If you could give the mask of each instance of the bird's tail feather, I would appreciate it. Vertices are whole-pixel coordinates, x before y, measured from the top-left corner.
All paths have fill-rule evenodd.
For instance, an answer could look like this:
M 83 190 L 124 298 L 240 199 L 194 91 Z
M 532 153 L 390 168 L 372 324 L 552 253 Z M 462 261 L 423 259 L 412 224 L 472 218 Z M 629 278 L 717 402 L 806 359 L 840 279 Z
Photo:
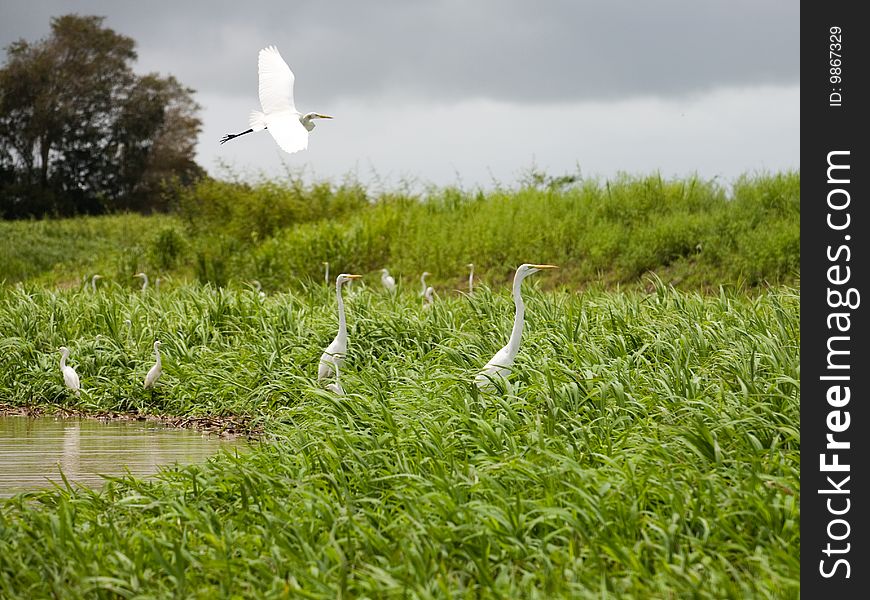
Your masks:
M 265 115 L 263 112 L 254 110 L 250 114 L 249 123 L 254 132 L 258 132 L 263 130 L 266 128 Z

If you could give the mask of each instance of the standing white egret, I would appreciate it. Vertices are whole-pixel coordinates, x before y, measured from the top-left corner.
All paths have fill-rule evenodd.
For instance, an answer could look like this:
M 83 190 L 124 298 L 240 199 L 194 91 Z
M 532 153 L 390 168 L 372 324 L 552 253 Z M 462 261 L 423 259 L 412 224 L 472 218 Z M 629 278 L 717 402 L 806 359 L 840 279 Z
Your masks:
M 137 278 L 141 278 L 143 281 L 141 289 L 142 293 L 146 291 L 149 283 L 148 276 L 143 272 L 139 272 L 132 277 Z
M 70 351 L 67 347 L 61 346 L 59 350 L 61 354 L 60 366 L 65 384 L 68 388 L 74 392 L 76 396 L 79 396 L 81 387 L 79 377 L 75 370 L 70 366 L 66 365 L 66 360 L 68 359 Z
M 162 364 L 159 349 L 162 343 L 156 339 L 153 346 L 156 358 L 156 362 L 147 373 L 144 382 L 144 388 L 146 389 L 151 388 L 162 374 Z
M 422 286 L 420 295 L 424 296 L 426 295 L 427 287 L 425 280 L 425 279 L 430 273 L 424 271 L 421 276 L 421 282 Z
M 260 50 L 258 60 L 259 86 L 259 97 L 263 111 L 251 111 L 249 122 L 251 128 L 238 134 L 227 134 L 220 140 L 221 144 L 242 135 L 267 129 L 282 150 L 292 153 L 308 148 L 309 133 L 315 126 L 313 119 L 331 119 L 331 116 L 313 112 L 304 115 L 295 108 L 293 91 L 295 76 L 275 46 L 270 46 Z
M 423 304 L 423 308 L 426 309 L 430 308 L 434 302 L 434 289 L 432 286 L 428 286 L 423 294 L 422 302 Z
M 336 361 L 333 365 L 335 369 L 335 382 L 326 385 L 326 389 L 336 394 L 341 396 L 346 395 L 340 382 L 339 365 Z
M 381 271 L 381 282 L 388 292 L 393 293 L 396 291 L 395 279 L 391 276 L 386 268 L 382 268 Z
M 329 271 L 329 262 L 327 261 L 323 261 L 322 264 L 324 266 L 325 272 L 325 282 L 328 286 L 330 282 Z
M 466 265 L 470 270 L 468 282 L 469 286 L 469 294 L 473 293 L 473 287 L 474 269 L 474 265 L 473 263 L 469 263 Z
M 257 280 L 252 280 L 252 283 L 258 296 L 260 300 L 264 300 L 266 296 L 265 292 L 262 291 L 262 287 L 261 283 Z
M 91 288 L 93 292 L 96 292 L 96 281 L 103 278 L 102 277 L 102 276 L 98 274 L 94 274 L 91 279 Z
M 509 374 L 519 348 L 524 325 L 524 312 L 525 308 L 521 294 L 521 283 L 528 276 L 541 270 L 559 268 L 555 265 L 541 264 L 522 264 L 517 268 L 513 283 L 513 297 L 516 309 L 513 327 L 508 343 L 498 351 L 477 375 L 475 379 L 479 388 L 492 388 L 492 380 L 498 378 L 505 378 Z
M 325 350 L 320 359 L 318 370 L 318 380 L 322 380 L 328 377 L 335 372 L 335 368 L 343 363 L 345 355 L 347 351 L 347 332 L 344 305 L 341 288 L 344 283 L 361 278 L 361 275 L 349 274 L 339 274 L 336 279 L 336 292 L 339 322 L 339 327 L 337 335 Z

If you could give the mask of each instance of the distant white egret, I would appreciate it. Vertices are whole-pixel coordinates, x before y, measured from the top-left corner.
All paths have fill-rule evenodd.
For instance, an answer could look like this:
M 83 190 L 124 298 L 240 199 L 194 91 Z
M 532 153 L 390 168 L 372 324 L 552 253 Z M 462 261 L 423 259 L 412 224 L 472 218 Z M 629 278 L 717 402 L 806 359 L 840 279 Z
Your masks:
M 381 281 L 383 285 L 390 293 L 395 293 L 396 289 L 395 279 L 391 276 L 386 268 L 382 268 L 381 271 Z
M 424 271 L 421 276 L 421 282 L 422 286 L 420 295 L 425 297 L 427 289 L 427 283 L 426 285 L 425 279 L 430 273 Z
M 554 265 L 542 264 L 522 264 L 517 268 L 513 282 L 513 297 L 516 309 L 513 327 L 508 343 L 498 351 L 477 375 L 475 379 L 478 386 L 483 389 L 492 387 L 492 380 L 498 378 L 505 378 L 509 374 L 519 349 L 524 323 L 524 312 L 525 308 L 521 294 L 521 283 L 528 276 L 541 270 L 559 268 Z
M 262 291 L 262 287 L 261 283 L 257 280 L 252 280 L 252 284 L 253 284 L 258 296 L 260 300 L 264 300 L 266 296 L 265 292 Z
M 323 261 L 322 264 L 324 266 L 325 270 L 325 282 L 328 286 L 330 282 L 329 271 L 329 262 L 327 261 Z
M 160 287 L 162 279 L 159 276 L 155 281 L 155 291 L 158 292 L 160 291 Z
M 347 274 L 339 274 L 336 279 L 336 293 L 338 310 L 339 324 L 338 332 L 336 336 L 323 353 L 320 359 L 318 370 L 318 380 L 325 379 L 335 372 L 335 368 L 343 363 L 345 355 L 347 351 L 347 331 L 344 305 L 341 288 L 344 283 L 361 278 L 361 275 Z
M 96 292 L 96 281 L 103 278 L 102 277 L 102 276 L 98 274 L 94 274 L 91 279 L 91 287 L 93 292 Z
M 288 153 L 293 153 L 307 148 L 309 133 L 315 126 L 314 119 L 332 119 L 329 115 L 311 112 L 304 115 L 296 109 L 293 95 L 295 76 L 275 46 L 270 46 L 260 50 L 258 60 L 259 86 L 259 97 L 263 111 L 251 111 L 249 122 L 251 128 L 238 134 L 227 134 L 220 140 L 221 144 L 242 135 L 267 129 L 279 146 Z
M 68 359 L 70 351 L 67 347 L 61 346 L 59 350 L 61 354 L 60 367 L 66 387 L 73 391 L 77 397 L 79 396 L 81 387 L 79 377 L 73 367 L 66 365 L 66 360 Z
M 143 272 L 139 272 L 132 277 L 137 278 L 141 278 L 143 281 L 141 289 L 143 292 L 147 290 L 148 284 L 149 283 L 148 276 Z
M 470 270 L 468 282 L 469 286 L 469 293 L 473 293 L 473 287 L 474 269 L 474 265 L 473 263 L 469 263 L 466 265 Z
M 156 362 L 147 373 L 144 382 L 144 388 L 146 389 L 151 388 L 162 374 L 162 364 L 159 349 L 161 345 L 161 341 L 156 340 L 153 346 L 156 358 Z
M 434 302 L 434 289 L 432 286 L 428 286 L 423 294 L 422 302 L 423 304 L 423 308 L 426 309 L 430 308 Z

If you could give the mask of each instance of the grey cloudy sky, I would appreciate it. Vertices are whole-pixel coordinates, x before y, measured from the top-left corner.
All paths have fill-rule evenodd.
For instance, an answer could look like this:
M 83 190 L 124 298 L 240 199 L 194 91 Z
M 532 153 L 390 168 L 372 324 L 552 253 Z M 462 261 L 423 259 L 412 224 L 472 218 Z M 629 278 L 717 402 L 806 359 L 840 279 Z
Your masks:
M 183 1 L 117 2 L 97 0 L 21 2 L 0 0 L 0 46 L 21 38 L 35 40 L 48 35 L 50 17 L 72 12 L 106 16 L 106 25 L 137 40 L 137 71 L 172 74 L 196 90 L 204 125 L 198 148 L 198 161 L 213 174 L 224 174 L 222 163 L 241 176 L 282 176 L 288 168 L 319 178 L 338 178 L 350 172 L 364 181 L 479 184 L 514 183 L 532 164 L 553 174 L 580 171 L 586 175 L 610 177 L 619 172 L 720 177 L 728 182 L 743 173 L 799 169 L 799 3 L 794 0 L 710 0 L 398 1 Z M 267 133 L 247 136 L 221 146 L 216 141 L 225 133 L 247 129 L 247 114 L 257 106 L 257 51 L 274 43 L 296 73 L 296 102 L 300 110 L 332 113 L 336 120 L 318 123 L 305 153 L 283 154 Z

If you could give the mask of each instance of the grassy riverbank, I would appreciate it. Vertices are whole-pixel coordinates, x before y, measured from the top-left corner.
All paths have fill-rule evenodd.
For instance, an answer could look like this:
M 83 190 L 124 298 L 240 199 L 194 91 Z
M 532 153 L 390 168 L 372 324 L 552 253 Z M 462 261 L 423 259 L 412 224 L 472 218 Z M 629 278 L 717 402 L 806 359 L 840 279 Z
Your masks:
M 474 374 L 506 340 L 513 312 L 506 288 L 480 289 L 471 298 L 444 292 L 433 310 L 421 310 L 415 287 L 391 299 L 373 282 L 348 301 L 350 348 L 342 379 L 347 397 L 335 397 L 314 382 L 318 357 L 336 329 L 334 290 L 316 284 L 260 299 L 249 289 L 179 284 L 143 294 L 117 285 L 90 290 L 55 290 L 33 282 L 0 291 L 0 397 L 10 404 L 183 415 L 236 415 L 264 430 L 260 440 L 241 456 L 221 455 L 203 465 L 167 470 L 154 479 L 120 478 L 99 491 L 77 489 L 37 492 L 0 502 L 0 597 L 399 597 L 406 593 L 420 597 L 799 597 L 799 398 L 799 291 L 786 286 L 745 294 L 731 287 L 704 296 L 648 281 L 649 291 L 541 291 L 551 274 L 539 274 L 527 283 L 527 326 L 511 387 L 496 394 L 481 394 L 471 383 Z M 68 346 L 85 390 L 79 399 L 64 390 L 58 366 L 60 344 Z M 155 338 L 162 341 L 165 373 L 155 394 L 141 389 Z

